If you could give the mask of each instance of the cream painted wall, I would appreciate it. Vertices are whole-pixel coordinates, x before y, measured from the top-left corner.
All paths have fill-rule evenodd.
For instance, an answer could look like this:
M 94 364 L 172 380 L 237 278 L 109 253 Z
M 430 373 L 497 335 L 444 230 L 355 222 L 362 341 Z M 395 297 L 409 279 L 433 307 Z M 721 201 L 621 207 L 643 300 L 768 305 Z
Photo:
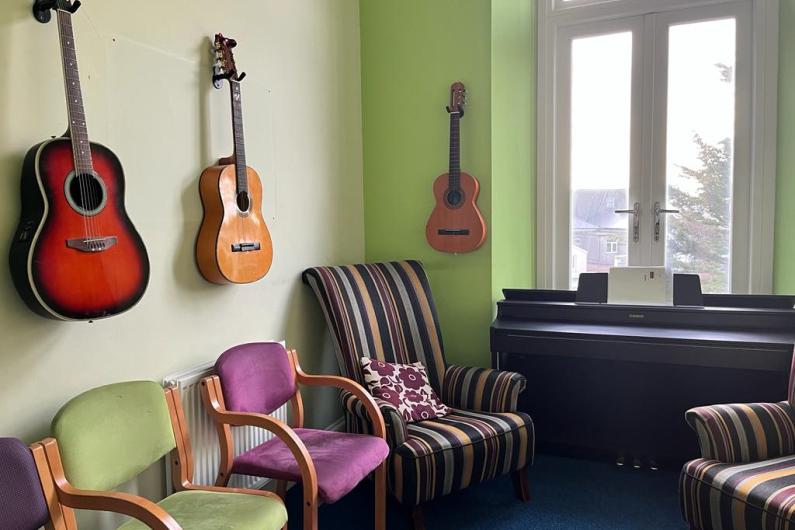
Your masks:
M 305 368 L 316 373 L 337 371 L 319 309 L 298 276 L 306 266 L 363 260 L 363 224 L 360 69 L 358 1 L 354 0 L 239 0 L 232 2 L 189 0 L 86 1 L 74 20 L 91 138 L 115 150 L 127 170 L 127 207 L 149 250 L 152 272 L 149 288 L 140 304 L 127 314 L 94 323 L 61 323 L 42 319 L 25 308 L 14 290 L 8 272 L 0 273 L 0 373 L 5 381 L 0 392 L 0 435 L 21 437 L 29 442 L 47 434 L 51 417 L 65 400 L 90 387 L 121 380 L 160 379 L 170 372 L 214 359 L 224 349 L 239 342 L 278 338 L 299 349 Z M 201 218 L 196 179 L 204 167 L 232 151 L 227 88 L 216 92 L 209 81 L 210 36 L 219 31 L 238 39 L 237 64 L 249 74 L 243 85 L 248 161 L 262 175 L 265 192 L 265 212 L 274 238 L 275 260 L 269 276 L 255 285 L 223 287 L 207 284 L 194 268 L 193 243 Z M 66 129 L 56 25 L 40 25 L 30 16 L 30 0 L 12 0 L 0 9 L 0 28 L 4 42 L 0 50 L 0 253 L 5 257 L 18 217 L 19 172 L 23 155 L 31 145 Z M 325 425 L 336 419 L 336 400 L 313 396 L 306 405 L 312 422 Z M 155 495 L 160 475 L 156 469 L 142 491 Z M 106 525 L 89 521 L 88 529 Z

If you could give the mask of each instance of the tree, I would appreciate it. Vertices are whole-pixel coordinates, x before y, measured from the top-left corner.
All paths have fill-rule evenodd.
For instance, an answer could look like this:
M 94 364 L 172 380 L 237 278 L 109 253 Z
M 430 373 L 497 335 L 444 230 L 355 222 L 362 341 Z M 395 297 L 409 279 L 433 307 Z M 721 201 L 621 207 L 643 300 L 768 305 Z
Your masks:
M 699 149 L 698 157 L 702 167 L 694 168 L 680 166 L 680 177 L 687 181 L 680 186 L 672 185 L 669 191 L 670 206 L 680 210 L 680 214 L 668 219 L 670 264 L 676 272 L 697 273 L 701 275 L 702 287 L 705 292 L 726 292 L 730 289 L 729 280 L 731 221 L 732 148 L 731 140 L 727 138 L 714 145 L 709 144 L 698 134 L 694 134 L 694 141 Z

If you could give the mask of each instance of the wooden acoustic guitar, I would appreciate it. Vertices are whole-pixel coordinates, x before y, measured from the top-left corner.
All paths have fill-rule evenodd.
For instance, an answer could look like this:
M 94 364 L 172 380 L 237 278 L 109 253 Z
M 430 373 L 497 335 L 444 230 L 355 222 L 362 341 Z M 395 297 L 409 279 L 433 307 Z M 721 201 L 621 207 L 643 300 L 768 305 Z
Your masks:
M 460 120 L 464 116 L 465 90 L 463 83 L 457 82 L 451 86 L 450 104 L 447 108 L 450 118 L 450 136 L 449 171 L 441 175 L 434 182 L 433 190 L 436 200 L 436 205 L 426 225 L 426 236 L 429 243 L 436 250 L 448 253 L 462 253 L 474 251 L 482 245 L 486 238 L 486 228 L 484 220 L 476 202 L 479 192 L 479 183 L 475 177 L 460 170 Z
M 65 136 L 45 141 L 31 148 L 24 159 L 21 181 L 21 218 L 10 249 L 9 261 L 14 283 L 25 303 L 40 315 L 59 320 L 89 320 L 112 316 L 131 308 L 143 295 L 149 279 L 149 261 L 142 241 L 126 212 L 124 204 L 125 181 L 121 164 L 113 151 L 89 140 L 78 69 L 72 17 L 81 2 L 66 0 L 36 0 L 33 14 L 42 23 L 49 22 L 55 9 L 59 32 L 69 123 Z
M 200 193 L 204 214 L 196 245 L 196 254 L 199 270 L 208 281 L 219 284 L 235 283 L 240 284 L 255 282 L 265 276 L 271 267 L 273 256 L 271 237 L 261 211 L 262 199 L 262 185 L 258 174 L 246 164 L 242 110 L 241 82 L 246 73 L 238 73 L 232 50 L 238 43 L 218 33 L 215 39 L 216 63 L 213 81 L 217 89 L 225 79 L 230 85 L 234 145 L 234 155 L 219 161 L 218 165 L 205 169 L 200 178 Z

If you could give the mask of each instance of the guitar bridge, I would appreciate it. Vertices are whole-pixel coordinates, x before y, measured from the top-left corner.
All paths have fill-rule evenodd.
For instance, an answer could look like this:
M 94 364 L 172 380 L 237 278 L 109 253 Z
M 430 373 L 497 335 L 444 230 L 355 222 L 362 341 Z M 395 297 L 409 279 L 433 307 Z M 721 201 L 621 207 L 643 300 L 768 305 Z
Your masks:
M 117 244 L 118 238 L 114 236 L 107 237 L 102 237 L 82 238 L 70 239 L 66 240 L 66 247 L 74 249 L 83 252 L 92 253 L 101 252 L 106 250 Z
M 243 243 L 232 244 L 231 247 L 232 252 L 245 252 L 258 251 L 262 248 L 259 242 L 245 242 Z
M 469 235 L 470 232 L 469 229 L 440 229 L 437 231 L 438 235 L 449 236 L 456 236 Z

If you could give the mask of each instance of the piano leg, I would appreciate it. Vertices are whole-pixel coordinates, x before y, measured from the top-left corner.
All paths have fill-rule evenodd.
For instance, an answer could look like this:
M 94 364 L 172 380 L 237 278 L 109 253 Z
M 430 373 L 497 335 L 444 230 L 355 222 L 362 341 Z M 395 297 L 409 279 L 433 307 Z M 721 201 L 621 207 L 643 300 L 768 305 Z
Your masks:
M 527 475 L 528 469 L 526 467 L 513 472 L 512 476 L 516 497 L 523 502 L 529 502 L 531 499 L 529 488 Z

